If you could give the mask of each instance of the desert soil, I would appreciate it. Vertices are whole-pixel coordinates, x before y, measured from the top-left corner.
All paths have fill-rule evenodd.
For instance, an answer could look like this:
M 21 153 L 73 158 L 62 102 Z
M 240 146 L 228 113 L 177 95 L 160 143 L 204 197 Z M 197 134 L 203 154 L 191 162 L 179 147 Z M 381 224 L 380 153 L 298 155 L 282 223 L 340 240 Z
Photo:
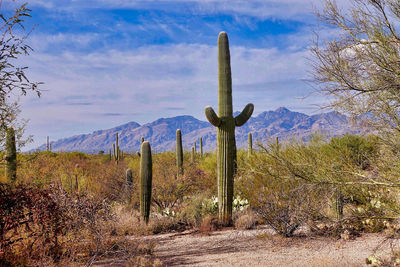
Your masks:
M 286 266 L 366 266 L 365 261 L 367 257 L 375 254 L 386 256 L 390 255 L 391 245 L 400 246 L 400 241 L 389 240 L 382 234 L 364 234 L 360 237 L 347 240 L 328 237 L 306 237 L 284 238 L 274 234 L 272 230 L 264 227 L 259 229 L 249 230 L 224 230 L 212 232 L 206 235 L 197 233 L 186 232 L 180 233 L 164 234 L 146 237 L 145 239 L 153 240 L 157 243 L 154 255 L 162 261 L 165 266 Z

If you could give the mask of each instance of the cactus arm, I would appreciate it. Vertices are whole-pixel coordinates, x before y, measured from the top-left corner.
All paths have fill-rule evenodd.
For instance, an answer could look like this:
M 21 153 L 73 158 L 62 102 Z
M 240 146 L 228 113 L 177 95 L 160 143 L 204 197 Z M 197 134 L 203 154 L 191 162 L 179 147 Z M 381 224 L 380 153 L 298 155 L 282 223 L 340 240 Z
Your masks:
M 239 127 L 245 124 L 251 116 L 254 110 L 254 106 L 252 103 L 248 103 L 243 110 L 239 115 L 235 117 L 235 125 Z
M 205 109 L 205 114 L 207 119 L 213 126 L 218 127 L 221 125 L 222 121 L 215 112 L 211 106 L 207 106 Z

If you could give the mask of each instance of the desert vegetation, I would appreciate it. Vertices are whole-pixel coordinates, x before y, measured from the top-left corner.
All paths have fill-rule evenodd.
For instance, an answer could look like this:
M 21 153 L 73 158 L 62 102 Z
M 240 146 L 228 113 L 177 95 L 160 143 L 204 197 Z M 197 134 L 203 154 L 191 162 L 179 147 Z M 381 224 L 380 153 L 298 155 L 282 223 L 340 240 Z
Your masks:
M 193 163 L 191 153 L 184 151 L 183 174 L 179 174 L 175 152 L 155 153 L 152 157 L 153 170 L 151 203 L 148 220 L 141 215 L 140 201 L 141 197 L 140 156 L 127 154 L 117 163 L 107 155 L 90 155 L 77 152 L 55 153 L 47 151 L 27 154 L 18 154 L 17 180 L 13 183 L 2 183 L 0 195 L 1 215 L 1 264 L 34 265 L 45 260 L 49 264 L 67 263 L 84 264 L 118 258 L 134 264 L 140 261 L 158 265 L 156 255 L 152 255 L 153 243 L 141 241 L 132 237 L 191 229 L 200 232 L 207 232 L 221 228 L 224 223 L 218 223 L 218 210 L 216 160 L 216 152 L 197 154 Z M 246 150 L 237 150 L 237 169 L 232 207 L 234 228 L 248 229 L 267 224 L 282 236 L 289 237 L 299 234 L 331 236 L 340 237 L 345 233 L 356 236 L 364 232 L 385 232 L 393 237 L 397 236 L 399 209 L 399 182 L 394 178 L 399 169 L 394 152 L 386 150 L 377 137 L 347 135 L 328 140 L 316 135 L 308 144 L 296 141 L 282 145 L 274 140 L 267 144 L 258 144 L 250 156 Z M 131 169 L 131 181 L 127 180 L 126 169 Z M 1 178 L 4 182 L 6 178 L 3 172 Z
M 218 112 L 207 106 L 205 112 L 208 121 L 217 128 L 217 146 L 214 151 L 203 152 L 203 140 L 191 140 L 194 145 L 190 151 L 183 151 L 181 130 L 176 128 L 176 148 L 168 152 L 152 153 L 150 141 L 142 139 L 140 153 L 130 153 L 120 151 L 118 133 L 110 153 L 87 154 L 80 152 L 52 152 L 48 137 L 46 150 L 29 153 L 17 153 L 18 134 L 24 129 L 14 129 L 16 125 L 3 120 L 4 149 L 0 154 L 4 171 L 0 173 L 0 266 L 123 264 L 147 266 L 163 266 L 154 251 L 156 242 L 141 237 L 163 233 L 189 230 L 193 233 L 208 234 L 219 229 L 249 229 L 265 225 L 283 238 L 311 236 L 325 236 L 346 239 L 366 233 L 380 233 L 392 239 L 398 239 L 400 228 L 400 170 L 398 138 L 398 91 L 387 88 L 398 88 L 397 80 L 398 70 L 393 68 L 392 58 L 398 59 L 398 38 L 386 15 L 383 1 L 357 1 L 360 13 L 353 13 L 353 19 L 359 27 L 351 28 L 332 1 L 327 1 L 325 20 L 348 31 L 352 37 L 344 42 L 333 42 L 321 50 L 317 44 L 313 51 L 321 62 L 316 67 L 316 80 L 329 85 L 326 93 L 339 96 L 332 106 L 359 116 L 373 111 L 384 115 L 378 120 L 367 118 L 370 123 L 380 126 L 372 135 L 346 135 L 329 138 L 317 133 L 307 142 L 296 139 L 283 143 L 277 138 L 265 143 L 252 142 L 252 134 L 248 132 L 248 146 L 246 150 L 236 149 L 235 128 L 243 125 L 251 116 L 255 106 L 248 104 L 238 116 L 233 117 L 229 45 L 227 34 L 221 31 L 218 40 L 219 83 Z M 394 249 L 393 254 L 386 258 L 368 257 L 367 263 L 378 265 L 398 265 L 400 253 Z M 370 5 L 385 23 L 377 25 L 374 21 L 363 20 L 370 9 L 363 9 L 363 2 Z M 12 86 L 0 96 L 0 101 L 4 101 L 12 89 L 37 91 L 38 83 L 27 83 L 19 87 Z M 9 29 L 21 22 L 18 18 L 29 12 L 23 5 L 5 25 Z M 351 65 L 341 51 L 355 45 L 362 45 L 363 49 L 353 48 L 355 66 Z M 399 5 L 388 1 L 393 14 L 399 16 Z M 369 109 L 362 110 L 352 101 L 362 101 Z M 16 112 L 12 104 L 5 106 L 4 112 Z M 366 67 L 360 75 L 353 68 Z M 371 43 L 360 38 L 370 36 Z M 29 47 L 16 47 L 25 52 Z M 385 52 L 392 56 L 383 60 Z M 23 73 L 7 72 L 11 76 Z M 377 68 L 367 68 L 372 64 Z

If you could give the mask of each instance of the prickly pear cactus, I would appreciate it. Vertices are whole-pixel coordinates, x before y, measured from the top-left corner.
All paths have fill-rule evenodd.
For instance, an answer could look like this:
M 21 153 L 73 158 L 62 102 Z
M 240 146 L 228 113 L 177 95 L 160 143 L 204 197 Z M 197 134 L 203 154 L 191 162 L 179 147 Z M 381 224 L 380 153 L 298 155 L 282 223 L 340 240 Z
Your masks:
M 152 157 L 150 144 L 148 141 L 144 141 L 141 146 L 140 170 L 140 207 L 141 215 L 146 224 L 147 224 L 149 220 L 150 210 L 151 199 L 152 183 Z
M 17 155 L 16 148 L 15 133 L 14 129 L 11 127 L 7 129 L 6 144 L 6 153 L 5 157 L 6 163 L 6 175 L 7 181 L 13 183 L 16 181 L 17 171 Z
M 219 210 L 219 219 L 222 224 L 229 225 L 232 220 L 233 182 L 233 178 L 235 170 L 236 149 L 235 134 L 235 127 L 244 125 L 250 117 L 254 109 L 253 104 L 249 103 L 237 117 L 233 118 L 232 97 L 232 86 L 229 44 L 228 37 L 225 32 L 221 32 L 218 37 L 218 77 L 219 81 L 218 96 L 218 116 L 210 106 L 205 107 L 205 114 L 209 122 L 217 128 L 217 166 Z
M 181 131 L 182 130 L 178 129 L 176 131 L 176 158 L 177 162 L 178 174 L 182 175 L 184 173 L 183 166 L 183 153 L 182 140 L 182 136 Z

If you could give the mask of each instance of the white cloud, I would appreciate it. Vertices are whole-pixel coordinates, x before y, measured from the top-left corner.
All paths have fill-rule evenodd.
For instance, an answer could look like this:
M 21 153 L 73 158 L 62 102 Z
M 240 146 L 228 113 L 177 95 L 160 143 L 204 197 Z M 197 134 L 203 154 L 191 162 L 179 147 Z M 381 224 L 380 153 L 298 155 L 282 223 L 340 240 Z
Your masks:
M 23 117 L 30 118 L 28 133 L 36 135 L 37 145 L 43 142 L 48 134 L 54 139 L 111 127 L 130 121 L 145 123 L 161 117 L 167 117 L 188 114 L 204 120 L 203 110 L 206 105 L 217 106 L 217 53 L 216 46 L 196 44 L 176 44 L 171 45 L 142 47 L 129 51 L 108 50 L 103 53 L 97 52 L 86 54 L 66 51 L 58 55 L 35 53 L 24 59 L 24 65 L 29 66 L 29 76 L 32 80 L 45 82 L 43 96 L 39 99 L 33 96 L 22 98 Z M 313 101 L 301 102 L 295 99 L 308 93 L 307 85 L 301 82 L 309 68 L 305 59 L 306 51 L 280 51 L 276 48 L 264 49 L 252 49 L 231 44 L 234 109 L 239 111 L 249 102 L 254 102 L 257 113 L 284 105 L 302 112 L 311 106 L 306 104 Z

